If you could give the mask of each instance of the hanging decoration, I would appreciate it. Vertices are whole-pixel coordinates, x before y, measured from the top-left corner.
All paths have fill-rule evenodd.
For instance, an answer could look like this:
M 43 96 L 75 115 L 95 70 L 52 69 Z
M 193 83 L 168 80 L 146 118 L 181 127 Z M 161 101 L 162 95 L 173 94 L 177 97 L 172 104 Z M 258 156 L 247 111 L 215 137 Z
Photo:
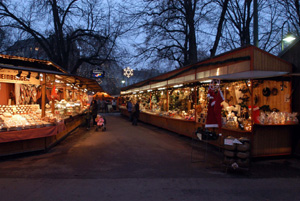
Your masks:
M 122 74 L 128 78 L 131 78 L 129 77 L 133 76 L 133 69 L 129 68 L 131 67 L 126 67 L 124 70 L 124 74 Z

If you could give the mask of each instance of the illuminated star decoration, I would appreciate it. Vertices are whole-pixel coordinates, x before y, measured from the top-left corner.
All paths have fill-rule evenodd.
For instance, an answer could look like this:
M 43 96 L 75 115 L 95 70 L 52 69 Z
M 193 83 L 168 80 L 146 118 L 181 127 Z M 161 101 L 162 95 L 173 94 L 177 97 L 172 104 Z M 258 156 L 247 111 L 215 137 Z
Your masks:
M 124 70 L 124 76 L 128 77 L 129 79 L 132 75 L 133 77 L 133 69 L 129 68 L 131 67 L 126 67 Z

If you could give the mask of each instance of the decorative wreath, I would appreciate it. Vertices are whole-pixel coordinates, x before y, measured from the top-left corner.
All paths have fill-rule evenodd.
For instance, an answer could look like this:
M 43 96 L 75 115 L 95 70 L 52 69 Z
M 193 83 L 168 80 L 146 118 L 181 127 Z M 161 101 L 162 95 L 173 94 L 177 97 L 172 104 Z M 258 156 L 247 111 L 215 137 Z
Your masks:
M 263 89 L 263 95 L 267 97 L 270 96 L 271 92 L 270 88 L 266 87 Z

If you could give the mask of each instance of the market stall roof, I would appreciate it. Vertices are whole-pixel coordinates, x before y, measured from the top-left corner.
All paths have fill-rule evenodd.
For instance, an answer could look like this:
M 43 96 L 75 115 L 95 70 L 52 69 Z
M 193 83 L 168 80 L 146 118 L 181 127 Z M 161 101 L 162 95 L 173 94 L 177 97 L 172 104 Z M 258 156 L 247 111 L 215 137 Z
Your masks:
M 112 98 L 114 97 L 105 92 L 98 92 L 95 94 L 94 95 L 95 98 L 97 96 L 101 98 L 103 95 L 104 97 L 105 98 Z
M 242 72 L 230 74 L 226 74 L 217 76 L 211 76 L 210 79 L 214 79 L 229 80 L 237 80 L 254 79 L 260 79 L 264 78 L 277 77 L 285 75 L 289 74 L 287 73 L 289 72 L 285 72 L 267 71 L 245 71 L 247 72 Z
M 25 70 L 29 70 L 35 72 L 42 72 L 56 74 L 67 74 L 69 73 L 62 68 L 50 61 L 34 59 L 32 58 L 27 58 L 18 56 L 6 55 L 0 54 L 0 67 L 3 68 L 16 69 Z
M 292 64 L 284 60 L 258 48 L 254 46 L 251 45 L 239 48 L 216 56 L 182 68 L 174 70 L 169 72 L 149 79 L 123 88 L 120 90 L 127 93 L 136 92 L 140 90 L 144 90 L 161 87 L 171 86 L 185 83 L 194 82 L 211 79 L 224 79 L 231 80 L 256 79 L 274 77 L 285 75 L 292 72 Z
M 103 91 L 102 87 L 100 86 L 96 80 L 91 79 L 75 75 L 70 74 L 66 71 L 57 65 L 50 61 L 34 59 L 30 58 L 21 57 L 17 56 L 5 55 L 0 54 L 0 69 L 6 69 L 17 70 L 28 71 L 38 73 L 44 73 L 57 75 L 61 76 L 65 78 L 70 77 L 74 78 L 74 83 L 77 80 L 82 84 L 86 85 L 86 88 L 90 91 Z
M 100 92 L 104 92 L 104 91 L 101 86 L 100 86 L 96 80 L 83 77 L 75 75 L 71 75 L 76 79 L 77 79 L 81 82 L 85 84 L 90 91 Z

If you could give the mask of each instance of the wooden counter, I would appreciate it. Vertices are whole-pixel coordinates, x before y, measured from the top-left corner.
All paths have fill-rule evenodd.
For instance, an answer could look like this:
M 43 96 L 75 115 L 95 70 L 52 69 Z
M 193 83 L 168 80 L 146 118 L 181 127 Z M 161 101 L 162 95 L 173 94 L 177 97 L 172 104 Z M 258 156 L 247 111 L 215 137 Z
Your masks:
M 292 138 L 293 124 L 289 125 L 259 125 L 255 124 L 253 127 L 253 131 L 243 131 L 235 129 L 225 128 L 221 128 L 221 135 L 217 140 L 208 142 L 214 146 L 223 147 L 224 139 L 229 136 L 237 138 L 244 137 L 250 139 L 251 143 L 251 157 L 264 157 L 268 156 L 289 155 L 292 153 Z M 204 127 L 204 124 L 199 123 L 192 121 L 171 118 L 148 113 L 140 112 L 140 116 L 139 120 L 176 133 L 190 137 L 193 137 L 197 128 L 200 127 Z M 120 113 L 126 116 L 130 116 L 129 115 L 126 108 L 120 108 Z M 217 132 L 218 135 L 218 129 Z
M 22 130 L 18 132 L 14 131 L 10 131 L 15 135 L 15 139 L 10 140 L 3 140 L 0 144 L 0 156 L 4 156 L 17 154 L 30 152 L 37 151 L 44 151 L 54 146 L 68 135 L 69 133 L 82 124 L 85 120 L 83 115 L 78 115 L 71 118 L 66 119 L 62 125 L 58 125 L 49 127 L 49 128 L 45 127 L 25 130 Z M 40 132 L 38 136 L 35 137 L 31 135 L 27 140 L 26 137 L 26 133 L 30 132 L 32 129 L 36 132 Z M 0 137 L 1 134 L 6 135 L 10 135 L 9 131 L 7 132 L 0 132 Z M 52 133 L 56 130 L 55 134 Z

